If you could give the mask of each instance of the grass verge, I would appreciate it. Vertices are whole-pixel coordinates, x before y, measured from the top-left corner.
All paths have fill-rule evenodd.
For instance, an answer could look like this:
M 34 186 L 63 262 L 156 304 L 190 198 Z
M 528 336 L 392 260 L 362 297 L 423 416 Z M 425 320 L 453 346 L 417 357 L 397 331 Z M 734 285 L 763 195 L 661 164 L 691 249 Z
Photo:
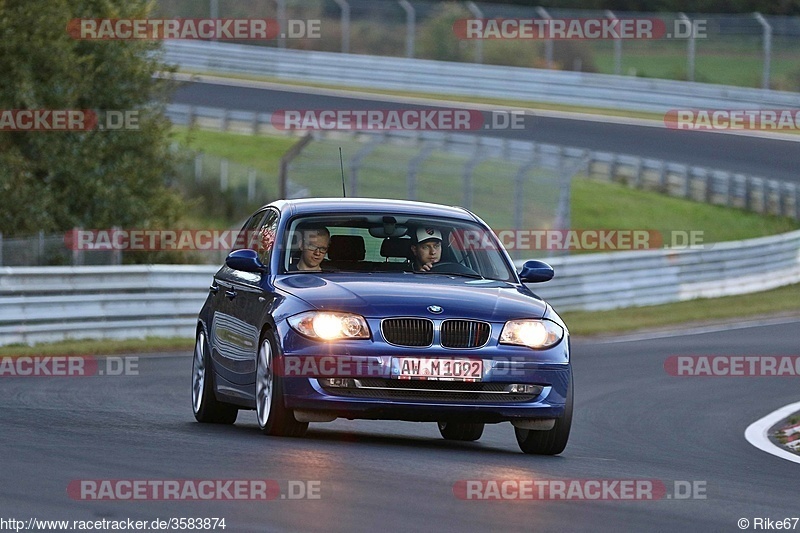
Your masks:
M 577 229 L 632 229 L 657 230 L 666 236 L 671 231 L 702 231 L 703 243 L 710 243 L 754 238 L 782 233 L 800 229 L 800 222 L 787 217 L 769 216 L 728 207 L 712 205 L 670 196 L 655 192 L 633 189 L 625 185 L 585 179 L 574 179 L 572 185 L 571 208 L 571 227 Z
M 49 343 L 42 343 L 31 346 L 25 345 L 10 345 L 0 347 L 0 357 L 7 356 L 44 356 L 67 355 L 105 355 L 178 351 L 191 353 L 194 345 L 194 340 L 190 338 L 167 338 L 150 337 L 143 339 L 111 340 L 71 340 Z

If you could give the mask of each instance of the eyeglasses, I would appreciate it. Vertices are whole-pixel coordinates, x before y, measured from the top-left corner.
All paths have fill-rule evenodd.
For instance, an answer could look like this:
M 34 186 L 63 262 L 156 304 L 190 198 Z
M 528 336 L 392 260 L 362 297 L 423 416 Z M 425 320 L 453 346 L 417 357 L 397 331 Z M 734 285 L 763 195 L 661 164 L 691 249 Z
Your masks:
M 316 246 L 305 243 L 305 249 L 312 252 L 313 253 L 320 252 L 323 254 L 327 253 L 329 247 L 325 246 Z

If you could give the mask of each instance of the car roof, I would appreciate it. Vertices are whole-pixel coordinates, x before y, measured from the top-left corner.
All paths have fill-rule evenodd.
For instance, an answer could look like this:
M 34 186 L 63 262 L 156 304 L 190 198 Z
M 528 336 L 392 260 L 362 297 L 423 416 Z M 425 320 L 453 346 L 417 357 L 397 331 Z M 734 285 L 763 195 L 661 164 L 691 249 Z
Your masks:
M 375 212 L 388 211 L 400 214 L 408 214 L 430 216 L 446 216 L 466 220 L 475 221 L 476 217 L 465 208 L 454 206 L 448 206 L 437 204 L 404 200 L 365 198 L 304 198 L 302 199 L 280 200 L 268 204 L 279 209 L 283 213 L 292 215 L 299 214 L 327 214 L 361 212 Z

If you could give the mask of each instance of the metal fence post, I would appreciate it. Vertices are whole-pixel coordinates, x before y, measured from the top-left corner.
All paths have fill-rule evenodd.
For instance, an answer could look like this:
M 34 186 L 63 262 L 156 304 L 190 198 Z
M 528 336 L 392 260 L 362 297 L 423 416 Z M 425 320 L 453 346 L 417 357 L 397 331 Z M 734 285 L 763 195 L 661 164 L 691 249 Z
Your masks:
M 483 43 L 482 39 L 476 39 L 475 42 L 475 62 L 480 64 L 483 63 Z M 483 13 L 474 2 L 470 1 L 466 3 L 466 6 L 475 18 L 483 19 Z
M 195 155 L 194 173 L 195 175 L 195 181 L 198 182 L 202 179 L 203 169 L 203 152 L 200 152 Z
M 566 164 L 568 160 L 564 157 L 563 148 L 559 147 L 557 155 L 558 159 L 560 189 L 556 215 L 555 228 L 561 230 L 568 230 L 570 227 L 571 211 L 570 207 L 571 197 L 571 182 L 573 177 L 578 170 L 583 165 L 583 161 L 578 161 L 578 164 L 573 166 Z
M 614 74 L 620 75 L 622 71 L 622 39 L 618 37 L 614 39 Z M 617 17 L 615 16 L 613 12 L 609 10 L 605 10 L 604 14 L 608 18 L 615 21 L 618 21 Z
M 44 247 L 44 231 L 40 230 L 38 233 L 37 246 L 37 265 L 43 265 Z
M 278 25 L 279 23 L 278 47 L 282 49 L 286 48 L 286 37 L 285 35 L 287 26 L 286 7 L 286 0 L 275 0 L 276 2 Z
M 209 9 L 210 19 L 219 19 L 219 0 L 210 0 Z M 212 41 L 216 41 L 218 40 L 215 35 Z
M 658 190 L 662 193 L 668 193 L 667 180 L 667 166 L 666 161 L 660 160 L 658 179 Z
M 684 177 L 683 188 L 683 197 L 687 199 L 691 199 L 691 185 L 692 173 L 690 168 L 688 165 L 684 167 L 683 179 Z
M 633 184 L 634 188 L 640 189 L 643 188 L 642 179 L 642 175 L 644 168 L 643 161 L 641 157 L 637 157 L 635 161 L 634 168 Z
M 688 81 L 695 81 L 695 67 L 696 45 L 694 24 L 688 16 L 681 12 L 678 15 L 680 19 L 688 22 L 690 33 L 687 46 L 687 77 Z
M 357 196 L 358 192 L 358 173 L 362 165 L 362 161 L 366 157 L 376 148 L 387 141 L 386 132 L 379 132 L 377 135 L 373 136 L 371 140 L 364 146 L 358 150 L 350 160 L 349 164 L 350 168 L 350 191 L 347 193 L 352 196 Z
M 3 266 L 3 235 L 1 231 L 0 234 L 0 266 Z
M 340 24 L 341 30 L 341 53 L 349 53 L 350 49 L 350 7 L 347 0 L 334 0 L 340 8 L 341 12 Z
M 522 164 L 519 168 L 515 176 L 514 183 L 514 202 L 513 223 L 515 234 L 519 234 L 524 224 L 524 187 L 526 175 L 531 169 L 535 167 L 539 159 L 539 144 L 534 144 L 530 160 Z
M 309 132 L 298 142 L 291 147 L 287 151 L 281 158 L 280 162 L 279 179 L 279 198 L 283 199 L 287 198 L 288 184 L 288 168 L 293 159 L 297 157 L 303 149 L 313 138 L 311 133 Z
M 548 69 L 554 69 L 553 52 L 553 40 L 550 38 L 544 40 L 545 60 Z M 552 18 L 546 10 L 542 7 L 536 7 L 536 11 L 538 15 L 542 18 L 547 20 L 551 20 Z M 550 33 L 548 31 L 548 36 Z
M 473 177 L 475 169 L 484 157 L 483 151 L 479 144 L 480 144 L 480 137 L 476 137 L 475 142 L 476 146 L 472 156 L 467 162 L 464 167 L 463 178 L 463 207 L 470 209 L 472 208 L 474 194 L 473 187 Z
M 72 245 L 72 266 L 79 266 L 83 264 L 83 252 L 77 242 L 73 238 Z M 79 227 L 73 230 L 73 234 L 76 238 L 79 235 L 83 228 Z
M 434 143 L 429 142 L 424 145 L 420 151 L 409 163 L 407 177 L 407 200 L 416 200 L 416 178 L 420 168 L 425 159 L 435 150 L 436 146 Z
M 259 113 L 254 111 L 253 115 L 252 126 L 252 134 L 257 136 L 260 132 Z
M 794 187 L 794 219 L 800 221 L 800 187 L 795 184 Z
M 772 27 L 764 17 L 760 13 L 756 12 L 754 16 L 761 25 L 763 29 L 763 42 L 764 62 L 762 76 L 762 89 L 770 89 L 770 70 L 771 58 L 772 36 Z
M 616 177 L 618 165 L 618 154 L 612 154 L 611 162 L 609 164 L 609 173 L 608 182 L 616 182 Z
M 400 6 L 405 10 L 406 16 L 406 58 L 414 58 L 415 38 L 415 30 L 416 15 L 415 10 L 408 0 L 399 0 Z
M 702 173 L 704 180 L 704 202 L 707 204 L 711 204 L 712 202 L 714 190 L 713 189 L 713 180 L 712 173 L 707 169 L 702 169 Z
M 248 186 L 247 193 L 248 203 L 251 203 L 255 201 L 256 189 L 256 170 L 251 168 L 248 173 Z
M 120 265 L 122 262 L 122 250 L 118 248 L 113 248 L 112 253 L 112 264 L 116 265 Z M 115 225 L 112 229 L 112 235 L 117 233 L 121 229 Z
M 227 191 L 228 187 L 228 164 L 229 164 L 228 160 L 224 158 L 220 160 L 220 191 L 223 192 Z

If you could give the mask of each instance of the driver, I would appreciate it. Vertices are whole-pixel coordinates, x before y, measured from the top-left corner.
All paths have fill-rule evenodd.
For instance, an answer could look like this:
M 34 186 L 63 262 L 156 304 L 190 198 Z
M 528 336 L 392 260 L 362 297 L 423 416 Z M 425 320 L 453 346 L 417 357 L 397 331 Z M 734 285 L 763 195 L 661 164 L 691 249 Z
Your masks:
M 298 262 L 289 266 L 289 271 L 322 271 L 321 264 L 328 250 L 330 239 L 330 231 L 324 226 L 304 228 L 300 232 L 302 237 L 300 245 L 301 255 Z
M 430 271 L 434 264 L 441 260 L 442 246 L 442 236 L 439 230 L 433 228 L 419 227 L 412 236 L 413 242 L 410 248 L 414 258 L 414 269 L 418 271 Z

